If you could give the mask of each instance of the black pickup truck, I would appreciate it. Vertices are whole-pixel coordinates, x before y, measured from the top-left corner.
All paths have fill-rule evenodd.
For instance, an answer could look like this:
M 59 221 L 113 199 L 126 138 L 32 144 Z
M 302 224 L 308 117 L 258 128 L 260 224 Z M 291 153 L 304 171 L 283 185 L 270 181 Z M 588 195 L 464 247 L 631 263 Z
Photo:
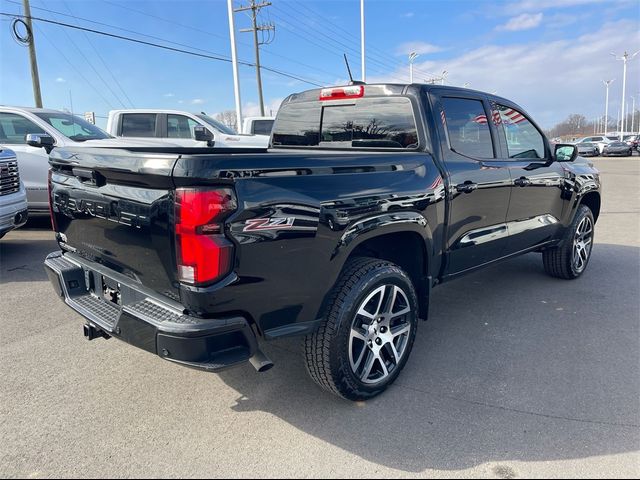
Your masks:
M 555 277 L 573 280 L 585 271 L 591 254 L 595 224 L 601 208 L 599 172 L 579 158 L 574 145 L 552 145 L 523 109 L 506 99 L 469 89 L 423 85 L 355 85 L 307 91 L 287 97 L 278 113 L 268 150 L 219 150 L 198 154 L 191 151 L 138 151 L 115 149 L 53 149 L 50 155 L 50 197 L 53 227 L 61 250 L 48 256 L 44 265 L 59 296 L 85 319 L 84 332 L 89 339 L 115 337 L 177 364 L 214 372 L 249 361 L 261 372 L 273 366 L 258 343 L 286 336 L 304 336 L 305 361 L 311 376 L 324 389 L 352 400 L 372 398 L 393 382 L 407 361 L 420 319 L 426 319 L 432 287 L 492 263 L 529 252 L 540 252 L 546 272 Z

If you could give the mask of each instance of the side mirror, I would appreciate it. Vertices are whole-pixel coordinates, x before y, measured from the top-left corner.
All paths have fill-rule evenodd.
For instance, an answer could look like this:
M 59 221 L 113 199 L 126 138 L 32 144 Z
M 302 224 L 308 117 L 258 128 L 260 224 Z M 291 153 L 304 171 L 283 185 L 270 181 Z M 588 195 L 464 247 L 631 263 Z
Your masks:
M 207 146 L 212 147 L 213 145 L 213 141 L 214 137 L 212 133 L 205 127 L 200 125 L 194 126 L 194 137 L 196 141 L 200 141 L 207 142 Z
M 576 146 L 569 144 L 555 144 L 554 158 L 556 162 L 573 162 L 577 158 L 578 154 L 578 150 Z
M 25 138 L 27 144 L 34 147 L 39 148 L 44 148 L 49 154 L 54 146 L 55 142 L 54 138 L 47 134 L 27 134 Z

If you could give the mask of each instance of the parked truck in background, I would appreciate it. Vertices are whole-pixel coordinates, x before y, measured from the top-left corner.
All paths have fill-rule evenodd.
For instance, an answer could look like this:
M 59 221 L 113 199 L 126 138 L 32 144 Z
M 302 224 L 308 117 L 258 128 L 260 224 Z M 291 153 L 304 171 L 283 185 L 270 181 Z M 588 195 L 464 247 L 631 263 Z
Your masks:
M 8 232 L 25 224 L 28 218 L 27 201 L 26 191 L 20 177 L 20 169 L 14 151 L 4 148 L 0 148 L 0 239 L 5 236 Z
M 48 150 L 53 147 L 97 148 L 110 147 L 159 147 L 158 143 L 140 140 L 114 138 L 99 128 L 81 118 L 70 113 L 51 109 L 23 107 L 0 106 L 0 146 L 7 146 L 15 152 L 27 195 L 29 214 L 34 215 L 49 214 L 49 209 L 47 180 L 49 167 L 48 160 Z M 44 141 L 44 145 L 30 143 L 27 138 L 31 134 Z M 163 146 L 172 146 L 164 142 Z
M 234 130 L 206 114 L 172 110 L 148 109 L 135 109 L 131 110 L 113 110 L 108 113 L 107 130 L 112 136 L 136 139 L 154 140 L 160 142 L 170 142 L 180 146 L 193 148 L 200 147 L 229 148 L 267 148 L 269 141 L 269 135 L 251 135 L 237 134 Z
M 47 256 L 45 266 L 57 294 L 84 319 L 87 338 L 115 337 L 175 363 L 207 371 L 216 371 L 249 361 L 260 371 L 272 366 L 259 347 L 260 342 L 291 336 L 303 337 L 304 361 L 313 380 L 326 390 L 352 400 L 368 399 L 380 393 L 396 379 L 409 357 L 420 319 L 427 319 L 432 288 L 485 266 L 529 252 L 540 252 L 546 273 L 557 278 L 574 279 L 583 274 L 589 262 L 601 202 L 599 172 L 586 163 L 575 162 L 576 146 L 556 144 L 552 150 L 541 130 L 521 107 L 505 98 L 445 85 L 357 85 L 313 90 L 288 96 L 277 115 L 268 152 L 221 149 L 217 153 L 180 155 L 107 150 L 54 149 L 50 155 L 52 217 L 60 250 Z M 489 287 L 486 294 L 501 297 Z
M 275 117 L 261 117 L 247 117 L 243 119 L 242 133 L 250 135 L 263 135 L 269 137 L 271 134 L 273 126 L 275 121 Z

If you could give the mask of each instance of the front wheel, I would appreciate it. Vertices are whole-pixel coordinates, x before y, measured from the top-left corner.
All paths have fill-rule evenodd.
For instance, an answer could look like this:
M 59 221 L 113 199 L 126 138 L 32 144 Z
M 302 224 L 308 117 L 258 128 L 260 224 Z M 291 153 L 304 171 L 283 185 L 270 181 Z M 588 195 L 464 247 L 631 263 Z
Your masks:
M 593 245 L 595 221 L 591 209 L 584 205 L 580 205 L 578 209 L 571 225 L 568 229 L 561 245 L 543 251 L 543 259 L 545 271 L 550 275 L 558 278 L 569 279 L 574 279 L 579 277 L 585 270 L 590 259 Z
M 400 267 L 388 261 L 365 258 L 357 258 L 348 262 L 330 296 L 323 322 L 319 330 L 305 338 L 305 352 L 307 369 L 312 379 L 324 389 L 350 400 L 365 400 L 380 394 L 397 378 L 405 364 L 412 348 L 416 334 L 418 314 L 416 293 L 410 278 Z

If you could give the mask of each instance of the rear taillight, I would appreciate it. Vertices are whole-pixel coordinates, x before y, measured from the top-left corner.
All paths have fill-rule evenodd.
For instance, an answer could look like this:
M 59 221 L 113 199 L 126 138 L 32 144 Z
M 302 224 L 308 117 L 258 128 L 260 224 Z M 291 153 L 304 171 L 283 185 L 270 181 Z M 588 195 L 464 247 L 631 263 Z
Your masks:
M 332 88 L 328 88 L 322 89 L 320 93 L 319 100 L 323 101 L 326 100 L 333 100 L 353 98 L 359 98 L 364 96 L 364 86 L 360 85 L 355 85 L 353 86 L 338 87 Z
M 50 218 L 52 229 L 55 233 L 57 230 L 56 221 L 53 209 L 53 196 L 52 175 L 52 171 L 53 170 L 49 169 L 48 174 L 48 202 L 49 208 Z
M 237 207 L 235 196 L 233 190 L 225 188 L 209 190 L 190 188 L 177 188 L 176 193 L 176 233 L 177 267 L 179 281 L 194 285 L 209 284 L 221 278 L 231 270 L 233 255 L 233 244 L 225 237 L 223 222 Z

